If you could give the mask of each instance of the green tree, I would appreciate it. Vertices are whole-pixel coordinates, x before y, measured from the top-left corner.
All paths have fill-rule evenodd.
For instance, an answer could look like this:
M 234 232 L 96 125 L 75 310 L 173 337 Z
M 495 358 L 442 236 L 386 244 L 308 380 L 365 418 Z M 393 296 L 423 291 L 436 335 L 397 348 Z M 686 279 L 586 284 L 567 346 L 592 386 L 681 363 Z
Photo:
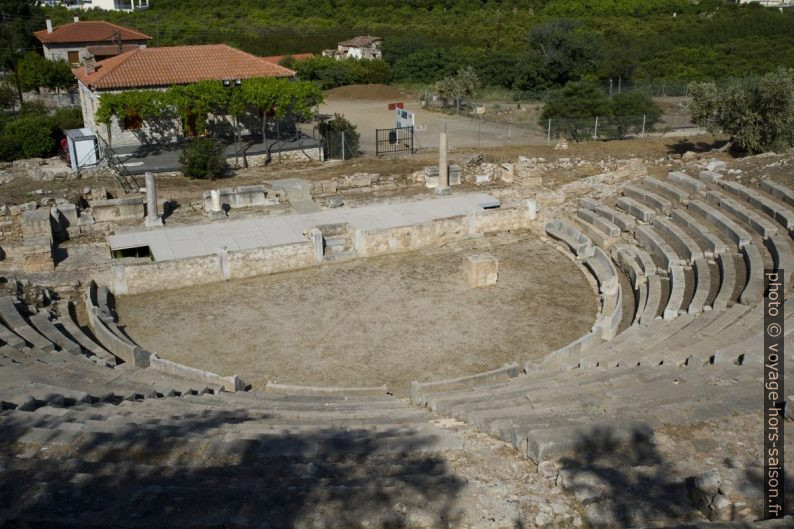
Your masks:
M 711 132 L 722 132 L 731 135 L 732 150 L 738 154 L 758 153 L 773 150 L 782 150 L 794 146 L 794 69 L 781 67 L 775 72 L 770 73 L 757 80 L 746 79 L 733 81 L 720 89 L 713 83 L 691 83 L 689 90 L 692 100 L 690 106 L 693 121 Z
M 458 71 L 456 75 L 446 77 L 433 85 L 433 90 L 446 102 L 451 100 L 455 102 L 456 111 L 459 111 L 460 103 L 461 99 L 466 96 L 471 96 L 480 85 L 479 79 L 473 68 L 469 66 Z
M 630 133 L 640 133 L 644 125 L 646 131 L 658 123 L 662 115 L 662 110 L 650 97 L 640 92 L 623 92 L 613 97 L 610 104 L 609 124 L 614 131 L 614 136 L 618 139 L 623 139 Z
M 589 82 L 570 82 L 563 88 L 553 92 L 544 106 L 540 123 L 545 125 L 549 119 L 556 123 L 555 128 L 561 130 L 571 139 L 575 141 L 581 141 L 592 137 L 596 116 L 604 117 L 610 114 L 611 107 L 609 99 L 601 89 Z
M 530 53 L 534 53 L 540 57 L 556 84 L 563 85 L 568 82 L 578 80 L 587 73 L 594 71 L 602 52 L 602 43 L 597 34 L 584 28 L 580 22 L 572 19 L 560 18 L 533 27 L 528 36 L 527 40 Z
M 72 73 L 71 68 L 65 61 L 51 61 L 46 59 L 41 55 L 34 51 L 30 51 L 21 57 L 18 63 L 18 72 L 23 90 L 29 91 L 32 90 L 40 91 L 41 88 L 60 89 L 67 89 L 76 85 L 76 79 Z
M 12 108 L 14 104 L 17 100 L 17 97 L 13 90 L 4 84 L 0 86 L 0 109 L 8 109 Z
M 335 114 L 333 119 L 321 122 L 318 127 L 319 132 L 321 136 L 325 141 L 325 154 L 326 158 L 335 158 L 344 157 L 345 160 L 358 154 L 360 136 L 355 125 L 351 123 L 339 114 Z M 342 145 L 344 140 L 344 148 Z
M 222 144 L 213 138 L 205 137 L 197 137 L 191 139 L 184 147 L 180 154 L 179 160 L 182 174 L 192 179 L 206 179 L 213 180 L 222 174 L 226 166 L 226 162 Z
M 35 49 L 38 44 L 34 37 L 33 32 L 45 26 L 43 10 L 35 0 L 0 0 L 0 15 L 4 19 L 0 24 L 0 60 L 4 68 L 8 69 L 14 74 L 20 105 L 24 105 L 23 96 L 23 89 L 18 71 L 18 62 L 27 50 Z

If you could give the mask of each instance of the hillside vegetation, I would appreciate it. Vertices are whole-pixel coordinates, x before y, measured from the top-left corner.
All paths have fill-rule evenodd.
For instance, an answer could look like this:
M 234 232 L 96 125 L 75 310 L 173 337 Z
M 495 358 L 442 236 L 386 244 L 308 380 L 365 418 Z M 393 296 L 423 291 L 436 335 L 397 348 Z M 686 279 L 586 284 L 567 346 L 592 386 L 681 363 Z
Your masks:
M 322 50 L 352 36 L 369 33 L 384 37 L 384 58 L 389 70 L 380 74 L 379 80 L 432 83 L 470 64 L 488 85 L 520 90 L 542 90 L 580 79 L 680 80 L 685 81 L 754 76 L 775 70 L 779 66 L 794 66 L 794 9 L 780 11 L 753 5 L 739 6 L 724 0 L 590 0 L 584 3 L 559 0 L 290 0 L 275 2 L 258 0 L 151 0 L 151 9 L 134 13 L 91 11 L 81 13 L 83 19 L 107 19 L 142 30 L 154 37 L 152 45 L 224 42 L 256 54 L 280 54 Z M 61 7 L 46 10 L 59 24 L 70 20 L 72 13 Z

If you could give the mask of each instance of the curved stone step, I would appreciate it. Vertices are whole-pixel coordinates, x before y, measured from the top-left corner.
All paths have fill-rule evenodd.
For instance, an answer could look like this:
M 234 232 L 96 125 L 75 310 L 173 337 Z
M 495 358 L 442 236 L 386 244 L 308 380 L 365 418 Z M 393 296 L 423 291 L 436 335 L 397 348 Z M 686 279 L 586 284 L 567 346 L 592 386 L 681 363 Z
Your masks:
M 705 185 L 700 181 L 680 171 L 672 171 L 667 173 L 667 178 L 676 185 L 685 189 L 690 193 L 698 193 L 705 188 Z
M 772 221 L 767 219 L 762 213 L 757 214 L 742 204 L 732 199 L 717 191 L 710 191 L 706 193 L 707 200 L 716 204 L 745 225 L 750 227 L 765 238 L 778 234 L 778 225 Z
M 577 211 L 577 215 L 579 218 L 592 225 L 610 237 L 616 238 L 620 237 L 622 229 L 609 220 L 596 214 L 592 211 L 580 207 Z
M 686 284 L 684 269 L 680 266 L 671 266 L 669 270 L 671 285 L 669 298 L 663 312 L 663 319 L 670 320 L 677 318 L 682 312 L 686 312 L 685 302 Z
M 560 219 L 577 230 L 590 240 L 594 245 L 608 250 L 616 240 L 616 238 L 609 235 L 594 225 L 581 219 L 565 213 L 562 213 Z
M 654 274 L 647 277 L 647 299 L 645 308 L 639 318 L 639 322 L 642 326 L 648 324 L 655 320 L 659 315 L 660 311 L 660 306 L 662 302 L 662 291 L 661 278 L 657 275 Z
M 716 184 L 723 178 L 722 174 L 712 171 L 706 170 L 702 170 L 698 172 L 697 178 L 702 181 L 709 184 Z
M 589 198 L 580 198 L 580 204 L 582 208 L 589 210 L 608 220 L 627 232 L 633 232 L 636 225 L 635 219 L 629 215 L 625 214 L 610 207 L 599 203 Z
M 752 239 L 749 233 L 726 215 L 704 202 L 697 200 L 692 200 L 687 207 L 704 217 L 735 243 L 739 247 L 749 244 Z
M 79 355 L 82 351 L 79 345 L 70 339 L 56 328 L 51 321 L 48 313 L 42 311 L 28 318 L 35 328 L 49 340 L 58 345 L 60 349 L 71 354 Z
M 61 326 L 64 332 L 80 345 L 84 350 L 93 355 L 103 362 L 109 363 L 111 366 L 116 364 L 116 357 L 103 348 L 84 332 L 74 321 L 70 302 L 64 302 L 60 304 L 60 310 L 61 318 L 57 319 L 56 327 Z
M 693 232 L 698 233 L 706 245 L 707 250 L 711 255 L 706 254 L 707 257 L 716 257 L 723 253 L 728 251 L 727 245 L 718 237 L 711 232 L 707 225 L 703 224 L 684 209 L 678 208 L 671 211 L 671 219 L 686 227 Z
M 676 242 L 681 249 L 685 252 L 684 255 L 688 263 L 692 263 L 697 259 L 705 256 L 699 245 L 682 229 L 668 218 L 664 217 L 656 217 L 653 222 L 653 225 L 660 233 Z
M 733 294 L 736 288 L 737 278 L 735 265 L 732 254 L 724 252 L 719 255 L 718 262 L 720 273 L 720 287 L 712 305 L 713 310 L 722 310 L 728 307 L 734 300 Z
M 668 215 L 672 208 L 672 203 L 667 199 L 662 197 L 657 194 L 634 185 L 629 184 L 623 187 L 622 191 L 623 195 L 631 198 L 646 205 L 654 210 L 659 211 Z
M 647 250 L 654 255 L 660 260 L 662 269 L 667 270 L 674 266 L 682 266 L 686 261 L 680 257 L 670 245 L 651 226 L 645 225 L 641 225 L 636 227 L 634 234 L 635 239 Z
M 655 192 L 665 196 L 682 204 L 685 204 L 689 199 L 691 193 L 679 187 L 668 182 L 651 177 L 645 177 L 642 181 L 645 186 L 650 188 Z
M 588 256 L 593 254 L 593 244 L 591 240 L 580 231 L 563 220 L 556 219 L 547 223 L 544 228 L 545 232 L 553 238 L 561 241 L 567 245 L 576 256 Z
M 764 264 L 759 248 L 754 244 L 747 244 L 741 248 L 747 268 L 747 273 L 746 284 L 738 300 L 744 304 L 748 304 L 756 302 L 763 296 L 764 288 Z
M 20 348 L 25 346 L 25 340 L 18 335 L 14 333 L 11 329 L 7 327 L 0 320 L 0 342 L 7 344 L 9 347 Z
M 774 197 L 790 205 L 794 206 L 794 191 L 782 184 L 776 182 L 768 178 L 761 180 L 760 188 Z
M 632 324 L 638 324 L 640 316 L 645 309 L 647 298 L 647 292 L 646 277 L 644 272 L 634 253 L 628 249 L 629 245 L 625 244 L 622 244 L 613 246 L 611 255 L 614 262 L 628 275 L 634 294 L 635 300 Z
M 773 258 L 776 270 L 785 270 L 785 275 L 784 277 L 786 289 L 789 289 L 792 285 L 791 281 L 794 274 L 794 252 L 792 252 L 790 238 L 783 235 L 775 235 L 769 237 L 765 242 L 766 246 Z
M 656 215 L 653 209 L 628 196 L 623 196 L 618 199 L 616 203 L 617 207 L 641 221 L 646 222 L 651 222 Z
M 701 312 L 705 310 L 711 310 L 711 307 L 706 305 L 711 289 L 711 274 L 708 263 L 705 258 L 701 257 L 694 260 L 694 267 L 696 279 L 696 290 L 687 310 L 689 314 L 693 314 Z
M 47 339 L 28 324 L 17 309 L 16 302 L 12 297 L 5 296 L 0 298 L 0 318 L 5 322 L 7 326 L 28 343 L 37 348 L 43 351 L 48 352 L 56 350 L 55 344 Z
M 425 382 L 421 382 L 413 381 L 411 387 L 411 399 L 414 404 L 423 405 L 427 404 L 427 396 L 436 393 L 454 391 L 480 386 L 499 381 L 505 381 L 519 376 L 519 366 L 515 362 L 496 369 L 480 373 L 449 379 Z
M 753 189 L 736 182 L 723 180 L 718 183 L 727 191 L 735 195 L 757 207 L 780 224 L 789 231 L 794 230 L 794 212 L 783 205 L 778 203 L 759 192 Z

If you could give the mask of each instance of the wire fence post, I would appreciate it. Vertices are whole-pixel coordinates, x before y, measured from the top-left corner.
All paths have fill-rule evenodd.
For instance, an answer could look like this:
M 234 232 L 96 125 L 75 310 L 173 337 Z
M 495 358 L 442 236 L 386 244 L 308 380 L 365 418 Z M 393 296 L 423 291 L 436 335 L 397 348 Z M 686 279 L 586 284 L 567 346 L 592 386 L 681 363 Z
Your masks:
M 547 143 L 550 143 L 551 131 L 551 119 L 549 119 L 548 122 L 547 139 Z
M 643 117 L 642 128 L 641 137 L 644 137 L 645 133 L 646 121 L 646 116 L 644 113 Z
M 510 144 L 511 136 L 512 111 L 509 115 L 508 125 L 507 138 L 507 142 L 508 146 Z
M 597 140 L 598 126 L 598 116 L 595 117 L 595 122 L 593 138 L 595 140 Z
M 345 159 L 345 135 L 343 130 L 341 133 L 341 155 L 343 162 Z

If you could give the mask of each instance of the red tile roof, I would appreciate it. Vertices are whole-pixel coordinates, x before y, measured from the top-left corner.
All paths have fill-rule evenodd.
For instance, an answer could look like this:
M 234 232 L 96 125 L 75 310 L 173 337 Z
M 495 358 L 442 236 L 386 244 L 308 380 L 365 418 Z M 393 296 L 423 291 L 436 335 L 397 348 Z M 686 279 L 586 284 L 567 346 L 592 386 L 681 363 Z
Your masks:
M 207 80 L 243 79 L 258 77 L 291 77 L 296 73 L 291 70 L 223 44 L 210 45 L 140 48 L 96 63 L 96 71 L 91 74 L 86 73 L 85 67 L 75 68 L 73 72 L 77 78 L 87 86 L 100 90 L 143 87 L 168 86 L 176 84 L 187 84 Z
M 54 27 L 52 33 L 48 33 L 46 29 L 34 32 L 34 36 L 44 44 L 57 43 L 111 42 L 113 38 L 114 32 L 119 32 L 122 41 L 141 40 L 148 40 L 152 38 L 144 33 L 103 21 L 80 21 Z
M 110 45 L 99 45 L 87 46 L 86 49 L 89 53 L 95 56 L 102 56 L 106 57 L 111 56 L 115 56 L 120 54 L 117 45 L 114 44 Z M 122 47 L 121 53 L 125 53 L 134 50 L 140 46 L 136 44 L 124 44 Z
M 382 40 L 380 37 L 372 36 L 359 36 L 352 39 L 345 41 L 339 43 L 339 45 L 349 47 L 365 47 Z
M 286 57 L 291 57 L 297 60 L 309 59 L 314 57 L 314 53 L 295 53 L 291 54 L 268 56 L 262 57 L 263 60 L 276 64 Z

